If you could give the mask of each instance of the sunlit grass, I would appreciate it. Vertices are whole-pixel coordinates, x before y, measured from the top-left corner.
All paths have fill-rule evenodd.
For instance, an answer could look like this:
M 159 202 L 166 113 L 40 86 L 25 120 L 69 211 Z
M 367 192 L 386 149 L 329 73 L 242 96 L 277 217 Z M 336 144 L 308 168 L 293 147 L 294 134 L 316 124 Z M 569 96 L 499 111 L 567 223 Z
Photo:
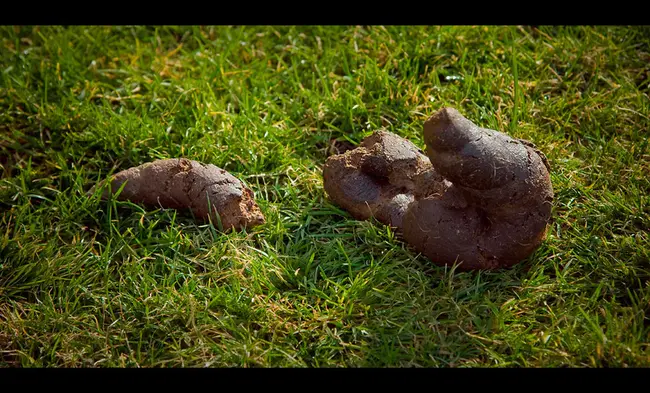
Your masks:
M 4 27 L 0 32 L 0 366 L 204 367 L 233 366 L 392 366 L 451 367 L 650 366 L 650 188 L 649 125 L 650 29 L 642 27 L 305 27 Z M 554 217 L 545 242 L 527 261 L 508 271 L 463 273 L 435 266 L 408 248 L 391 230 L 373 221 L 358 222 L 325 198 L 320 170 L 335 140 L 356 143 L 375 130 L 385 128 L 422 145 L 422 123 L 443 106 L 454 106 L 475 123 L 533 141 L 549 158 L 555 192 Z M 127 202 L 104 201 L 87 191 L 111 173 L 155 159 L 181 156 L 221 166 L 251 186 L 268 222 L 247 232 L 224 234 L 178 211 L 149 209 Z

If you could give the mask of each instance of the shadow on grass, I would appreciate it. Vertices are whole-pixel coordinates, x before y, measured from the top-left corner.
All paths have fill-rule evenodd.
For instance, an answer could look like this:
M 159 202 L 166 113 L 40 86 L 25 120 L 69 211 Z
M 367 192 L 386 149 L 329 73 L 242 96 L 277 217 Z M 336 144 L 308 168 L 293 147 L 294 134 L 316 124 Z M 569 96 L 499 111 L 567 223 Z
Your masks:
M 19 359 L 16 353 L 16 349 L 13 343 L 6 333 L 0 332 L 0 367 L 11 367 L 15 368 L 20 367 Z

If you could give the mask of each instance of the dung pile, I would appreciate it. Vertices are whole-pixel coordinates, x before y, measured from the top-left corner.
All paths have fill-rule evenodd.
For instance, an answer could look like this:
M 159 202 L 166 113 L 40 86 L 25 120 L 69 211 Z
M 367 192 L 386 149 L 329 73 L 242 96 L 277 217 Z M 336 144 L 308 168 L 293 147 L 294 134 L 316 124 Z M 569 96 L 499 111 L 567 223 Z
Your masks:
M 348 211 L 358 220 L 372 217 L 399 230 L 407 243 L 439 265 L 450 265 L 457 261 L 463 270 L 509 267 L 528 257 L 542 242 L 551 213 L 553 195 L 548 163 L 544 155 L 529 142 L 514 139 L 503 133 L 479 127 L 452 108 L 445 108 L 432 115 L 424 124 L 426 155 L 409 141 L 389 132 L 379 131 L 364 139 L 357 148 L 328 158 L 324 167 L 324 187 L 332 201 Z

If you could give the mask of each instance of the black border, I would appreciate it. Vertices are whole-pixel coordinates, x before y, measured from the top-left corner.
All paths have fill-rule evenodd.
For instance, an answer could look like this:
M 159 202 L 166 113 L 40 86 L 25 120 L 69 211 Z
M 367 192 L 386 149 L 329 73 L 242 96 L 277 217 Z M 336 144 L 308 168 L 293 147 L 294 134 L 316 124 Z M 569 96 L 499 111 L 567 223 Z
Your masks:
M 649 25 L 650 21 L 647 17 L 640 2 L 617 2 L 613 4 L 581 1 L 547 2 L 526 1 L 488 2 L 450 1 L 446 2 L 398 2 L 389 0 L 370 2 L 350 1 L 290 2 L 234 1 L 212 2 L 123 2 L 67 3 L 54 2 L 6 3 L 0 15 L 0 24 L 7 25 L 141 25 L 145 24 L 166 25 L 375 25 L 584 25 Z
M 184 392 L 196 391 L 207 386 L 210 390 L 275 391 L 325 390 L 366 392 L 381 391 L 401 391 L 449 390 L 454 392 L 478 389 L 482 391 L 546 391 L 569 390 L 574 392 L 614 388 L 620 391 L 646 381 L 650 370 L 639 368 L 620 369 L 570 368 L 507 369 L 499 368 L 414 369 L 398 368 L 372 369 L 368 368 L 354 369 L 243 369 L 239 368 L 225 369 L 50 369 L 0 369 L 3 390 L 14 388 L 21 389 L 42 387 L 55 392 L 57 387 L 67 390 L 76 385 L 84 389 L 115 390 L 145 389 L 149 391 L 160 388 Z

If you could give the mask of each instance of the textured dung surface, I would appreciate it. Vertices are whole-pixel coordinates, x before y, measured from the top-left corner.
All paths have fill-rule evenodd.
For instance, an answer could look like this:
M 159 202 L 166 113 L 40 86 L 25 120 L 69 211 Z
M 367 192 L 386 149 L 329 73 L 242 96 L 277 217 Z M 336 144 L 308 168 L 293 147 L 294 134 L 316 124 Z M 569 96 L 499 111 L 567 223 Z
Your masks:
M 407 207 L 414 199 L 415 181 L 419 175 L 432 169 L 428 158 L 412 143 L 390 132 L 379 131 L 364 139 L 358 148 L 328 158 L 324 167 L 324 187 L 331 200 L 348 211 L 357 219 L 366 219 L 373 217 L 387 225 L 400 228 Z
M 448 195 L 442 198 L 430 196 L 419 200 L 412 204 L 404 220 L 404 238 L 419 251 L 437 263 L 450 264 L 457 256 L 462 269 L 486 269 L 513 265 L 530 255 L 539 245 L 543 239 L 551 212 L 553 193 L 546 159 L 531 143 L 514 139 L 497 131 L 481 128 L 466 119 L 455 109 L 445 108 L 432 116 L 424 125 L 424 134 L 427 152 L 432 164 L 443 177 L 453 183 L 457 194 L 464 198 L 465 202 L 459 203 Z
M 460 269 L 489 269 L 511 266 L 528 257 L 544 239 L 547 224 L 550 218 L 553 196 L 548 163 L 544 155 L 529 142 L 514 139 L 500 132 L 479 127 L 452 108 L 445 108 L 434 114 L 424 125 L 424 136 L 427 149 L 426 156 L 410 142 L 391 133 L 378 132 L 365 139 L 358 148 L 328 159 L 324 172 L 325 188 L 332 200 L 362 220 L 374 215 L 379 221 L 396 227 L 402 231 L 405 240 L 417 250 L 437 264 L 446 265 L 458 262 Z
M 216 166 L 182 158 L 159 160 L 125 170 L 115 175 L 111 182 L 111 189 L 114 193 L 125 183 L 124 188 L 119 195 L 120 199 L 157 207 L 191 210 L 196 218 L 206 220 L 211 217 L 216 226 L 220 220 L 223 230 L 233 228 L 237 230 L 246 227 L 251 227 L 264 223 L 264 217 L 254 200 L 252 191 L 245 186 L 241 181 L 226 171 Z

